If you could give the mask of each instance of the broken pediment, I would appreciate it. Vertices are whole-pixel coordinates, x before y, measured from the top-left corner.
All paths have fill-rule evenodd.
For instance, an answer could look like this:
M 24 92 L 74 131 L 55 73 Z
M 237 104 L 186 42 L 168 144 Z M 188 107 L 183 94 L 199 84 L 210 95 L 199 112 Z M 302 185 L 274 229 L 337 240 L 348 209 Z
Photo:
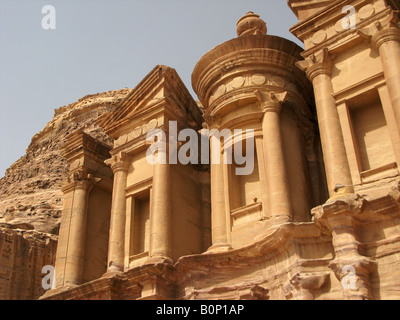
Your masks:
M 117 139 L 125 130 L 127 123 L 131 124 L 137 120 L 143 119 L 144 120 L 155 116 L 165 109 L 169 115 L 176 118 L 170 120 L 177 120 L 181 119 L 191 127 L 200 128 L 203 121 L 202 112 L 175 70 L 175 69 L 162 65 L 158 65 L 127 95 L 113 111 L 105 115 L 98 120 L 98 123 L 112 138 Z
M 335 2 L 331 0 L 289 0 L 287 1 L 288 5 L 296 16 L 301 21 L 305 20 L 315 14 L 322 11 Z

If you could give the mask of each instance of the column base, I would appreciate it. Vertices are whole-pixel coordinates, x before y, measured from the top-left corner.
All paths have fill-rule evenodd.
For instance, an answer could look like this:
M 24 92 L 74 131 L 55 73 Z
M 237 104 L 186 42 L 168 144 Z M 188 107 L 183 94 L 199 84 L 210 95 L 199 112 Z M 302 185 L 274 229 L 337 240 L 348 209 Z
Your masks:
M 146 260 L 144 264 L 173 264 L 173 259 L 169 257 L 161 256 L 152 256 Z
M 101 276 L 101 278 L 111 278 L 117 276 L 115 275 L 119 275 L 123 274 L 123 271 L 119 270 L 110 270 L 108 271 Z
M 109 278 L 114 276 L 118 274 L 122 274 L 124 270 L 123 266 L 119 266 L 114 263 L 115 262 L 110 262 L 110 264 L 106 272 L 102 276 L 102 278 Z
M 274 226 L 288 223 L 293 222 L 293 219 L 291 215 L 289 214 L 284 214 L 282 215 L 272 216 L 265 218 L 268 219 L 271 226 Z
M 330 197 L 326 202 L 327 203 L 340 199 L 345 199 L 351 197 L 355 195 L 355 193 L 340 193 L 336 194 Z
M 232 250 L 232 248 L 230 244 L 226 243 L 222 243 L 218 244 L 215 244 L 208 248 L 208 250 L 204 253 L 214 253 L 225 252 L 231 250 Z

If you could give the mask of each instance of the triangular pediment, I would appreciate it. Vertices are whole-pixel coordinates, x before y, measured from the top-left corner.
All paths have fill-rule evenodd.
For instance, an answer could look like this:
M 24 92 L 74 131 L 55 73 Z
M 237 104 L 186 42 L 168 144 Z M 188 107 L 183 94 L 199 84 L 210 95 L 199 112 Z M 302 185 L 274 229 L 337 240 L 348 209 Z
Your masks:
M 300 21 L 306 20 L 307 18 L 312 16 L 317 13 L 322 11 L 328 7 L 329 6 L 338 1 L 332 0 L 287 0 L 288 5 Z
M 109 134 L 134 118 L 139 116 L 149 110 L 158 106 L 167 104 L 189 118 L 189 122 L 195 122 L 201 125 L 202 119 L 202 114 L 197 104 L 192 97 L 177 73 L 174 69 L 166 66 L 158 65 L 122 100 L 112 112 L 105 115 L 98 120 L 98 124 Z

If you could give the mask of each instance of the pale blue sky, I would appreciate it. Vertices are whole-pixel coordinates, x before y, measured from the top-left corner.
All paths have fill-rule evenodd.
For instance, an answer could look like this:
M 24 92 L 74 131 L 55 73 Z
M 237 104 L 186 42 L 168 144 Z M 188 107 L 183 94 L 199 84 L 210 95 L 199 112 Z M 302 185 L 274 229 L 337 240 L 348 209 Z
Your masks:
M 159 63 L 175 68 L 196 100 L 190 81 L 193 69 L 200 57 L 218 44 L 236 37 L 236 21 L 248 11 L 253 11 L 266 21 L 269 34 L 280 36 L 301 44 L 288 30 L 298 21 L 284 0 L 94 0 L 60 0 L 56 1 L 24 0 L 0 0 L 0 178 L 11 164 L 24 154 L 34 134 L 40 131 L 52 118 L 55 109 L 74 102 L 85 95 L 128 87 L 132 88 Z M 42 28 L 42 8 L 46 5 L 53 5 L 56 10 L 56 30 L 46 30 Z

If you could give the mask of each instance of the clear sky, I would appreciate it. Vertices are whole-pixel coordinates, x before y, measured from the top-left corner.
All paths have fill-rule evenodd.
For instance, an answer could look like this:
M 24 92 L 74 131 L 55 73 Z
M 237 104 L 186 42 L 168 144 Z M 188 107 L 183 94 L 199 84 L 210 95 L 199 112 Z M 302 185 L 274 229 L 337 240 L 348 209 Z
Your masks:
M 125 88 L 134 88 L 144 76 L 159 64 L 174 67 L 196 100 L 190 81 L 193 69 L 200 57 L 217 45 L 236 36 L 236 21 L 249 11 L 259 14 L 267 23 L 268 33 L 286 38 L 302 45 L 288 30 L 298 21 L 284 0 L 99 0 L 45 0 L 0 0 L 0 178 L 10 165 L 24 155 L 32 137 L 52 119 L 55 109 L 73 103 L 85 95 Z M 44 5 L 52 5 L 56 12 L 56 29 L 42 29 L 42 20 L 46 15 L 41 12 Z

